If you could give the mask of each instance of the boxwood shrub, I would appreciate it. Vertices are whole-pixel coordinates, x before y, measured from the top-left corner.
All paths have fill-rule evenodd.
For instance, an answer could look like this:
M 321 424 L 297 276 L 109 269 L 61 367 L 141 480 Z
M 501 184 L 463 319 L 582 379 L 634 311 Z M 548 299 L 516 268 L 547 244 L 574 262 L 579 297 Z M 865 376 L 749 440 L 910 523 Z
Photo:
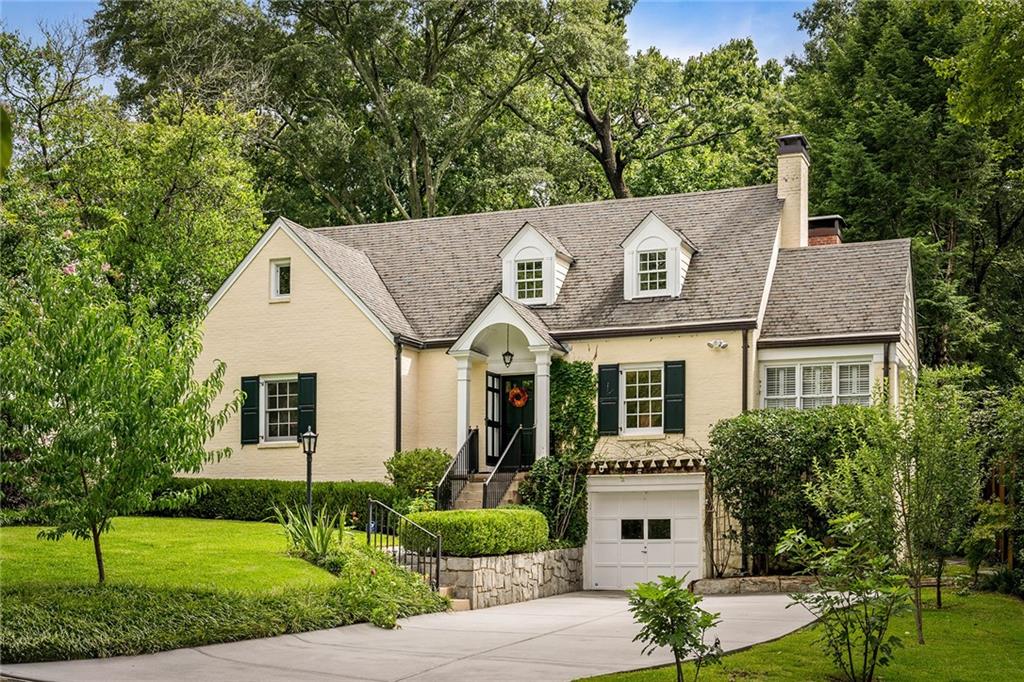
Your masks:
M 270 521 L 274 507 L 298 507 L 305 504 L 305 482 L 256 479 L 228 479 L 174 478 L 169 487 L 174 490 L 183 490 L 203 485 L 207 486 L 207 491 L 197 497 L 195 502 L 175 510 L 154 510 L 151 515 L 253 521 Z M 350 523 L 364 530 L 368 499 L 372 497 L 394 507 L 400 503 L 402 497 L 393 486 L 380 482 L 347 481 L 343 482 L 313 482 L 313 504 L 315 509 L 326 507 L 330 513 L 344 513 Z
M 533 509 L 522 507 L 503 507 L 496 509 L 484 509 L 420 512 L 408 515 L 412 521 L 442 538 L 442 552 L 447 555 L 467 557 L 497 555 L 536 551 L 545 547 L 548 541 L 548 524 L 543 514 Z M 417 551 L 429 551 L 433 549 L 424 540 L 425 536 L 414 528 L 407 526 L 402 529 L 401 540 L 404 546 Z

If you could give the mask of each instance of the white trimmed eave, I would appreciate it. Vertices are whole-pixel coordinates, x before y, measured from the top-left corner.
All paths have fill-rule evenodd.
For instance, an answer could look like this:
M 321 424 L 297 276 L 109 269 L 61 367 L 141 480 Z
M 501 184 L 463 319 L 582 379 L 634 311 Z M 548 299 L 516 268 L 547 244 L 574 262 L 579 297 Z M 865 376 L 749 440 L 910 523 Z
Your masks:
M 535 330 L 509 302 L 501 293 L 496 295 L 451 346 L 447 353 L 456 356 L 478 351 L 473 348 L 473 344 L 480 333 L 491 326 L 499 324 L 508 324 L 519 330 L 526 338 L 527 344 L 531 349 L 535 347 L 549 348 L 564 353 L 564 349 L 550 344 Z
M 299 248 L 352 302 L 391 343 L 395 343 L 395 335 L 346 283 L 333 271 L 323 261 L 294 231 L 287 219 L 279 217 L 265 232 L 207 303 L 206 316 L 210 313 L 277 232 L 283 231 Z

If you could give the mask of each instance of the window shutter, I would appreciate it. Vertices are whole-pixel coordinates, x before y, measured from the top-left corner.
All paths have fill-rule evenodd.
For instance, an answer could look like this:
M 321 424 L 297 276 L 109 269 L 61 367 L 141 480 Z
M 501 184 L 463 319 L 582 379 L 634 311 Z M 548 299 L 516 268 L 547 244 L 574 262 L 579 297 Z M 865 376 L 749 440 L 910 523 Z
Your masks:
M 685 361 L 671 361 L 664 364 L 665 377 L 664 404 L 664 433 L 685 433 Z
M 246 394 L 241 410 L 241 445 L 259 443 L 260 419 L 259 412 L 260 394 L 259 377 L 241 377 L 241 390 Z
M 316 373 L 300 374 L 298 376 L 298 428 L 299 438 L 309 428 L 316 432 Z
M 619 366 L 615 365 L 600 365 L 598 369 L 598 431 L 600 435 L 617 435 L 619 431 Z

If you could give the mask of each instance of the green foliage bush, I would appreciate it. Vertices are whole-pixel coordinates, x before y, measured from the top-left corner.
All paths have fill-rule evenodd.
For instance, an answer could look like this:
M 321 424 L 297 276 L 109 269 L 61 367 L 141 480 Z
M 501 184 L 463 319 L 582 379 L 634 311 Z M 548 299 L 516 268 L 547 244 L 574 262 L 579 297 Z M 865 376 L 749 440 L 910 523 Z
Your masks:
M 336 627 L 361 622 L 371 622 L 381 627 L 394 627 L 395 619 L 445 609 L 448 601 L 431 591 L 418 576 L 396 565 L 389 557 L 353 541 L 339 555 L 344 567 L 335 584 L 255 594 L 236 591 L 113 585 L 102 587 L 65 587 L 60 589 L 30 585 L 3 589 L 1 606 L 4 627 L 0 629 L 0 645 L 7 663 L 134 655 L 207 644 L 257 638 Z
M 154 515 L 254 521 L 274 520 L 274 508 L 298 508 L 305 505 L 305 482 L 255 479 L 223 479 L 177 478 L 172 481 L 173 490 L 186 490 L 202 486 L 206 489 L 193 502 L 179 509 L 153 512 Z M 344 513 L 348 524 L 364 530 L 369 498 L 377 499 L 393 507 L 401 502 L 402 496 L 395 487 L 379 482 L 346 481 L 342 482 L 313 482 L 313 506 L 334 513 Z
M 406 497 L 412 499 L 420 496 L 426 492 L 433 492 L 451 461 L 451 456 L 444 450 L 433 448 L 424 448 L 397 452 L 384 463 L 390 482 Z
M 586 469 L 597 441 L 596 412 L 597 379 L 591 362 L 581 361 L 567 362 L 556 358 L 551 367 L 551 411 L 552 455 L 536 461 L 525 479 L 517 489 L 524 504 L 540 511 L 547 518 L 551 540 L 562 546 L 581 546 L 585 542 L 587 534 L 587 510 Z
M 442 552 L 449 555 L 467 557 L 511 554 L 536 551 L 545 547 L 548 541 L 548 526 L 544 516 L 536 510 L 522 507 L 503 507 L 495 509 L 483 509 L 419 512 L 408 516 L 411 520 L 425 529 L 442 537 Z M 434 548 L 424 541 L 425 536 L 406 526 L 403 530 L 401 540 L 404 546 L 417 551 L 430 551 Z
M 823 538 L 827 531 L 827 521 L 808 499 L 805 488 L 842 452 L 848 452 L 864 439 L 868 423 L 876 417 L 875 408 L 843 405 L 812 410 L 765 410 L 748 412 L 732 418 L 719 421 L 712 429 L 706 463 L 712 478 L 715 493 L 724 503 L 728 511 L 740 524 L 740 542 L 747 554 L 754 558 L 757 572 L 767 572 L 777 541 L 789 527 L 800 527 L 813 537 Z

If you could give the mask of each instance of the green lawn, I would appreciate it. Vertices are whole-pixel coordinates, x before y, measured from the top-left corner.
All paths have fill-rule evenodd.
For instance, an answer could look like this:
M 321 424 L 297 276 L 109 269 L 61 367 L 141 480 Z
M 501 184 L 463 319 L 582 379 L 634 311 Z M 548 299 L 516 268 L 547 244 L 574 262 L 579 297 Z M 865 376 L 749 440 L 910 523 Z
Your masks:
M 287 556 L 285 538 L 278 524 L 179 518 L 115 518 L 112 530 L 101 538 L 108 582 L 113 585 L 128 583 L 153 587 L 189 587 L 261 592 L 312 585 L 326 586 L 336 581 L 331 574 L 301 559 Z M 0 527 L 0 579 L 5 588 L 29 585 L 95 585 L 97 577 L 92 541 L 77 540 L 68 536 L 57 542 L 37 539 L 38 527 Z
M 313 630 L 366 621 L 392 627 L 396 618 L 445 609 L 448 602 L 426 588 L 422 580 L 366 546 L 364 533 L 347 540 L 339 576 L 287 555 L 285 537 L 277 524 L 176 518 L 132 518 L 117 518 L 110 533 L 102 537 L 108 584 L 98 588 L 92 543 L 68 538 L 56 542 L 37 539 L 38 527 L 0 527 L 0 621 L 0 648 L 7 663 L 137 654 L 183 647 Z
M 941 611 L 930 607 L 925 614 L 925 646 L 916 645 L 912 614 L 901 616 L 892 625 L 905 641 L 905 648 L 896 651 L 893 663 L 880 671 L 879 678 L 887 682 L 922 680 L 1007 682 L 1020 680 L 1024 666 L 1024 600 L 1002 595 L 985 593 L 958 596 L 944 591 L 944 606 Z M 755 680 L 830 681 L 839 677 L 816 642 L 815 627 L 811 626 L 773 642 L 763 644 L 724 657 L 722 665 L 702 669 L 700 681 L 751 681 Z M 626 673 L 590 679 L 623 682 L 675 682 L 674 666 L 630 673 Z M 685 673 L 692 680 L 692 666 L 687 666 Z M 934 601 L 934 591 L 928 596 Z

